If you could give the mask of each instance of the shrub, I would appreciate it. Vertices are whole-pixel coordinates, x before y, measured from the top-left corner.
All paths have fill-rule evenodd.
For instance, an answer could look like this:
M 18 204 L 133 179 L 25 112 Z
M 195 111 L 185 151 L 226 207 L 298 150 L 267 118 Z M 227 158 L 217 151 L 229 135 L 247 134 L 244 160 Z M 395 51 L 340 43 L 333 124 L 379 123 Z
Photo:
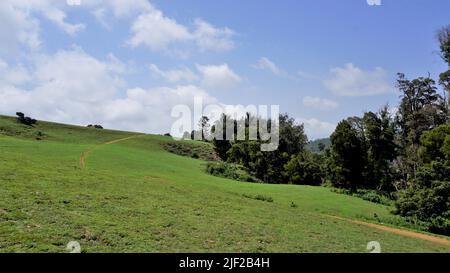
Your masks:
M 235 164 L 223 162 L 211 162 L 207 164 L 206 169 L 207 173 L 217 176 L 231 179 L 246 182 L 261 182 L 260 180 L 250 174 L 247 169 L 242 166 Z
M 212 161 L 219 160 L 219 158 L 213 149 L 211 145 L 205 144 L 195 144 L 187 142 L 183 142 L 170 142 L 162 143 L 161 146 L 167 151 L 181 156 L 185 156 L 197 159 L 200 159 L 208 161 Z
M 90 124 L 86 127 L 91 128 L 102 129 L 104 128 L 100 125 L 94 125 Z
M 362 189 L 354 191 L 347 189 L 332 188 L 332 191 L 337 193 L 344 194 L 361 198 L 362 199 L 371 202 L 388 206 L 392 205 L 393 201 L 390 197 L 383 195 L 380 193 L 374 190 L 362 190 Z
M 429 230 L 430 232 L 442 234 L 448 236 L 450 235 L 450 216 L 444 217 L 439 216 L 431 220 L 431 225 L 430 223 Z
M 26 116 L 21 112 L 17 112 L 16 115 L 18 116 L 17 119 L 20 123 L 30 126 L 31 126 L 37 123 L 37 120 Z
M 323 176 L 321 168 L 318 162 L 314 160 L 311 155 L 306 154 L 301 154 L 291 157 L 290 161 L 284 166 L 285 171 L 290 183 L 295 184 L 310 185 L 317 186 L 322 183 L 322 176 Z

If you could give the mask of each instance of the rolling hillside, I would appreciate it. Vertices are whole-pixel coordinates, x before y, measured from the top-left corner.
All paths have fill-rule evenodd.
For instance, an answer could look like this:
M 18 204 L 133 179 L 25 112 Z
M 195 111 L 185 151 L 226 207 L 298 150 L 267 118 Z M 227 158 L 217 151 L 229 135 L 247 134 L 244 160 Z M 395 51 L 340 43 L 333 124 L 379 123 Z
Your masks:
M 367 242 L 379 241 L 383 252 L 450 252 L 449 240 L 443 237 L 422 235 L 426 238 L 380 229 L 376 224 L 392 226 L 403 221 L 389 213 L 391 208 L 353 197 L 334 193 L 328 188 L 303 186 L 244 183 L 212 176 L 204 172 L 205 161 L 172 154 L 163 149 L 160 144 L 173 141 L 170 137 L 89 128 L 42 122 L 33 127 L 18 124 L 14 118 L 0 116 L 0 252 L 65 252 L 68 241 L 79 241 L 84 252 L 366 252 Z M 262 201 L 258 196 L 272 197 L 273 202 Z

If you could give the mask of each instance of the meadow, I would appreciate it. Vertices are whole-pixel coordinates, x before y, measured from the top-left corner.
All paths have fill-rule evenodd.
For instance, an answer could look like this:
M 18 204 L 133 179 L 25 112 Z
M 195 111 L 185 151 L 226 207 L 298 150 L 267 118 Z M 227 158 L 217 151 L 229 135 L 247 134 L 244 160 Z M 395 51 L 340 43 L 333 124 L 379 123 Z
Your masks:
M 163 149 L 162 144 L 175 141 L 170 137 L 73 126 L 39 121 L 34 127 L 18 124 L 14 118 L 0 116 L 0 252 L 67 252 L 66 246 L 69 241 L 79 241 L 83 252 L 367 252 L 367 242 L 379 241 L 383 252 L 450 252 L 450 246 L 416 238 L 408 237 L 349 221 L 356 220 L 402 228 L 404 222 L 400 217 L 391 214 L 392 207 L 376 204 L 354 197 L 333 192 L 331 188 L 293 185 L 280 185 L 240 182 L 209 175 L 205 171 L 206 161 L 174 154 Z

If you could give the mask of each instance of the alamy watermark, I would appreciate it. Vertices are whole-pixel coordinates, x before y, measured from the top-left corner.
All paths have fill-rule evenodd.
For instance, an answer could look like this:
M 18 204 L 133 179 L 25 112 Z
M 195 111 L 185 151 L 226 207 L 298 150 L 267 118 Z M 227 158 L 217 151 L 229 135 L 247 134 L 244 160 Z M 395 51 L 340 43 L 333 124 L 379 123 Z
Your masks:
M 279 141 L 279 105 L 249 105 L 245 106 L 241 105 L 227 105 L 211 104 L 204 106 L 202 97 L 194 97 L 194 103 L 193 110 L 187 105 L 177 105 L 172 108 L 171 117 L 177 119 L 172 125 L 170 134 L 177 140 L 184 139 L 180 136 L 193 132 L 189 135 L 189 139 L 202 140 L 226 140 L 230 141 L 249 140 L 256 140 L 261 141 L 261 151 L 274 151 L 278 149 Z M 195 123 L 206 116 L 208 121 L 214 126 L 214 131 L 205 126 L 201 126 L 198 131 L 194 131 Z
M 381 244 L 377 241 L 371 241 L 369 242 L 368 243 L 366 249 L 372 253 L 381 253 Z
M 67 244 L 66 249 L 66 250 L 70 252 L 71 253 L 81 253 L 81 247 L 79 243 L 80 242 L 75 241 L 71 241 Z

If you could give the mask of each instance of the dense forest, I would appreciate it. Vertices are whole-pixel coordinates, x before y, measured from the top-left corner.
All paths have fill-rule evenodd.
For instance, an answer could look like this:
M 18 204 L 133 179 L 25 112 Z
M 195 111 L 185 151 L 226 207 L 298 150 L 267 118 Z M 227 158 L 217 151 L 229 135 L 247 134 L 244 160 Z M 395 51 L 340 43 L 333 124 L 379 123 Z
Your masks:
M 223 161 L 222 165 L 209 166 L 208 171 L 212 173 L 229 172 L 245 169 L 250 175 L 245 177 L 249 181 L 261 181 L 267 183 L 282 183 L 331 186 L 348 193 L 369 192 L 368 200 L 375 201 L 387 198 L 395 203 L 395 213 L 407 217 L 410 221 L 426 223 L 429 231 L 450 235 L 450 136 L 449 101 L 447 97 L 450 93 L 450 26 L 440 30 L 437 35 L 442 59 L 448 64 L 449 70 L 442 72 L 437 82 L 429 76 L 409 79 L 402 73 L 398 73 L 397 84 L 400 100 L 394 114 L 387 105 L 381 106 L 379 112 L 366 112 L 362 116 L 349 117 L 339 122 L 328 143 L 318 142 L 315 152 L 308 148 L 309 143 L 302 124 L 298 124 L 287 114 L 280 115 L 279 120 L 280 139 L 278 150 L 271 152 L 265 152 L 260 149 L 261 140 L 249 140 L 248 126 L 254 117 L 249 114 L 239 122 L 225 115 L 210 127 L 208 117 L 203 117 L 199 123 L 202 134 L 213 133 L 218 126 L 223 126 L 226 135 L 227 124 L 235 125 L 234 135 L 238 124 L 246 124 L 246 140 L 237 140 L 236 135 L 233 141 L 212 139 L 212 142 L 217 153 Z M 439 92 L 439 86 L 444 90 Z

